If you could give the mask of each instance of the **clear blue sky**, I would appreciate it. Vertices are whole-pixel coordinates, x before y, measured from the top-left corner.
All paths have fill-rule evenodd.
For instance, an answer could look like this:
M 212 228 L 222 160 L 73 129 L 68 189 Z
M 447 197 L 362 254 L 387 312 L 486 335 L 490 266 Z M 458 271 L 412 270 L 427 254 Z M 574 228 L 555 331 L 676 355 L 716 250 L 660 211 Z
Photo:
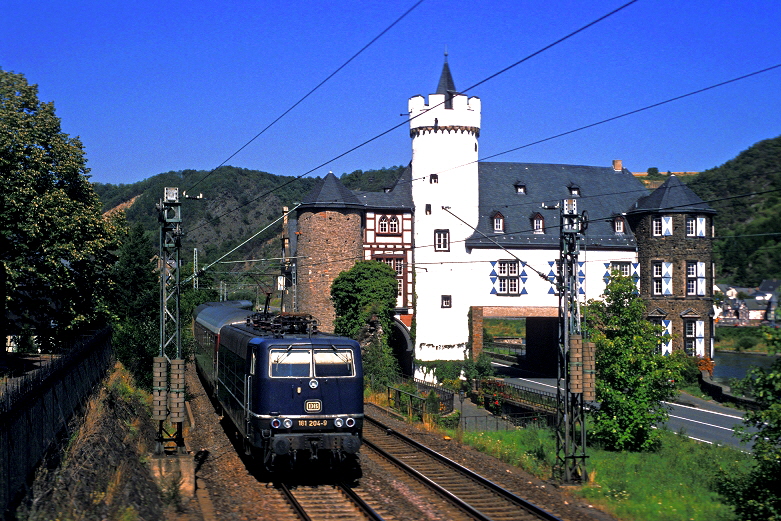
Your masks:
M 39 99 L 54 102 L 65 132 L 83 139 L 93 182 L 131 183 L 165 171 L 215 168 L 412 6 L 416 0 L 380 1 L 155 1 L 31 0 L 5 3 L 0 16 L 0 68 L 20 73 L 39 86 Z M 482 99 L 481 157 L 494 154 L 748 73 L 781 63 L 781 1 L 641 0 L 582 33 L 468 92 Z M 623 4 L 619 1 L 426 0 L 296 109 L 227 163 L 282 175 L 299 175 L 402 121 L 409 97 L 435 91 L 446 45 L 456 86 L 461 91 Z M 629 170 L 702 170 L 722 164 L 759 140 L 781 136 L 781 68 L 770 72 L 626 118 L 491 159 L 505 161 L 607 165 L 620 158 Z M 409 132 L 405 126 L 311 174 L 321 176 L 409 163 L 411 154 Z

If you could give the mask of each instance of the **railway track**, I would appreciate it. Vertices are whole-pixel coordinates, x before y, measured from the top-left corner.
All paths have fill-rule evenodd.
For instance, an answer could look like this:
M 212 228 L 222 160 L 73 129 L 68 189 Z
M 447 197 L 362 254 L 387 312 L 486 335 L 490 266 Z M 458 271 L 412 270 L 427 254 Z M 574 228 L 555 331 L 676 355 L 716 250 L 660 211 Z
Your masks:
M 321 520 L 336 521 L 340 520 L 383 521 L 382 517 L 365 501 L 348 486 L 343 484 L 338 484 L 327 486 L 322 485 L 314 487 L 300 486 L 292 488 L 284 483 L 275 483 L 276 487 L 282 494 L 298 518 L 304 521 L 316 521 Z
M 513 494 L 485 478 L 405 436 L 392 430 L 376 420 L 367 416 L 364 425 L 364 448 L 368 447 L 375 457 L 380 457 L 412 476 L 425 486 L 435 490 L 438 495 L 450 505 L 445 509 L 455 508 L 462 513 L 459 518 L 468 518 L 484 521 L 519 521 L 534 520 L 561 521 L 560 518 Z M 441 512 L 447 517 L 454 516 L 450 513 Z

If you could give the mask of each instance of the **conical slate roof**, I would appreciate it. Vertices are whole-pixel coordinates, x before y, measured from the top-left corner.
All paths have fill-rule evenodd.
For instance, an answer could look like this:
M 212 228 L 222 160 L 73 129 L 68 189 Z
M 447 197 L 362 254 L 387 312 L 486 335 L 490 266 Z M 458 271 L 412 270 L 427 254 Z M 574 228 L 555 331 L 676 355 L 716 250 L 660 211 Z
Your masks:
M 456 93 L 456 90 L 452 76 L 447 60 L 447 55 L 445 55 L 445 60 L 436 92 L 438 94 Z
M 644 213 L 666 211 L 670 211 L 678 213 L 718 213 L 708 205 L 677 177 L 672 174 L 667 181 L 649 195 L 638 200 L 628 213 Z
M 302 206 L 313 206 L 320 207 L 324 206 L 333 207 L 364 206 L 356 197 L 351 190 L 347 189 L 339 179 L 330 171 L 323 180 L 321 184 L 309 192 L 302 202 Z

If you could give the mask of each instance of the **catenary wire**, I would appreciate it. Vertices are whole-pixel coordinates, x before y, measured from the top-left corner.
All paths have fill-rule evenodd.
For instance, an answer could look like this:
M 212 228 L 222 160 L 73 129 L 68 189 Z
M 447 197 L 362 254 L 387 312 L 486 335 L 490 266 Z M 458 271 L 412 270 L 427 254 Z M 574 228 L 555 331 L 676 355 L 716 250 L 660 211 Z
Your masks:
M 411 121 L 422 115 L 422 114 L 407 119 L 376 135 L 316 166 L 271 190 L 260 195 L 231 210 L 225 212 L 215 217 L 211 220 L 206 222 L 211 222 L 250 204 L 267 195 L 302 178 L 372 142 L 407 124 Z M 639 0 L 631 0 L 631 1 L 572 32 L 550 44 L 536 51 L 522 59 L 503 69 L 493 74 L 468 88 L 464 92 L 488 81 L 541 53 L 563 42 L 599 22 L 613 15 Z M 435 108 L 446 103 L 446 100 L 431 108 Z M 196 229 L 206 225 L 204 224 L 194 229 Z
M 398 18 L 364 46 L 345 62 L 319 83 L 301 98 L 248 141 L 216 167 L 210 171 L 203 177 L 192 185 L 189 190 L 192 190 L 205 180 L 217 170 L 238 154 L 285 116 L 294 109 L 356 58 L 421 4 L 425 0 L 418 0 L 415 4 L 406 11 Z

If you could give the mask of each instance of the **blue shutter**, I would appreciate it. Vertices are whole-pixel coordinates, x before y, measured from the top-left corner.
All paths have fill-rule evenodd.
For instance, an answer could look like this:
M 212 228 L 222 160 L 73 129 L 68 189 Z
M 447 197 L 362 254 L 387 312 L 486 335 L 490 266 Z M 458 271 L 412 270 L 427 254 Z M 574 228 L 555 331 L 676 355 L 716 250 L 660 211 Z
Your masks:
M 704 333 L 704 321 L 700 320 L 695 322 L 695 354 L 701 357 L 705 356 Z
M 664 331 L 662 335 L 663 340 L 661 344 L 662 346 L 662 354 L 667 355 L 671 354 L 672 350 L 672 320 L 662 320 L 662 326 L 664 327 Z
M 704 217 L 697 217 L 696 220 L 696 235 L 699 237 L 705 237 L 706 235 L 706 218 Z
M 697 296 L 705 296 L 706 294 L 705 262 L 697 262 Z
M 671 296 L 673 293 L 672 275 L 673 267 L 673 263 L 669 262 L 663 262 L 662 281 L 662 294 L 666 296 Z
M 672 216 L 662 216 L 662 236 L 669 236 L 673 234 L 673 225 Z

